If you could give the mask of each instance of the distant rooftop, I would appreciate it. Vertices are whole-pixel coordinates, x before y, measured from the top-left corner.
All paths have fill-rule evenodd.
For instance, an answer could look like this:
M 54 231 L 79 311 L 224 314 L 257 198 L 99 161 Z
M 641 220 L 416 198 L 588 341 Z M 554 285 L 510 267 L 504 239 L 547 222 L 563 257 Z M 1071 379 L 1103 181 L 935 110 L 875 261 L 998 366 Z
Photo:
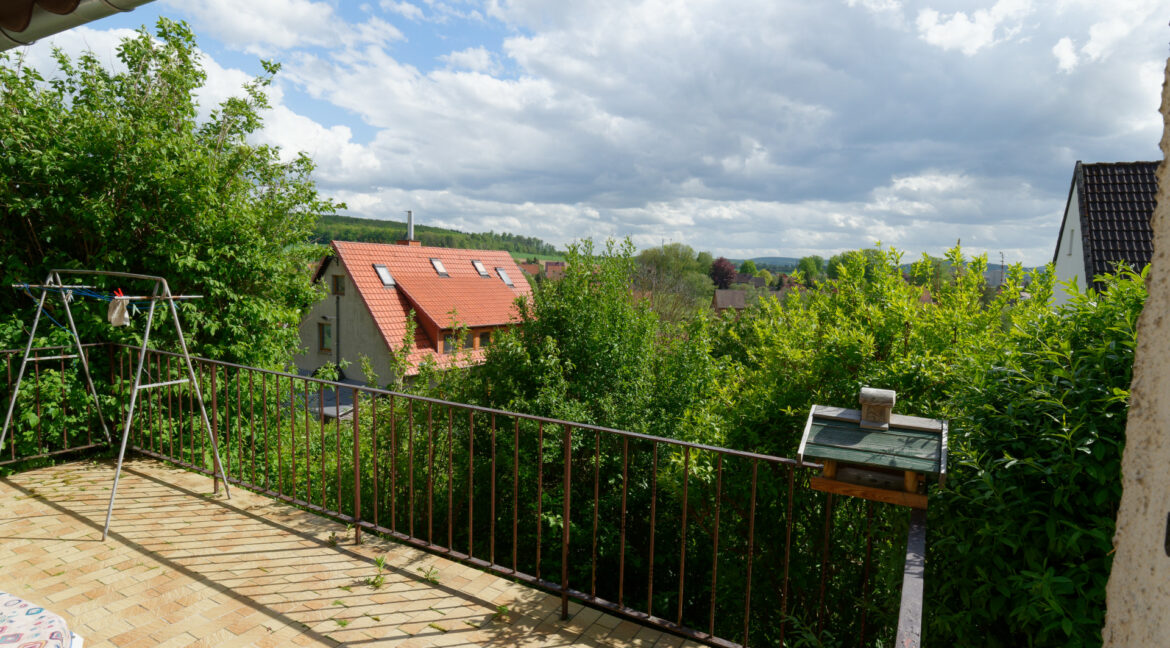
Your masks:
M 1150 221 L 1155 207 L 1157 187 L 1156 172 L 1158 162 L 1078 163 L 1074 174 L 1073 189 L 1077 194 L 1080 211 L 1080 231 L 1084 251 L 1086 272 L 1090 277 L 1112 272 L 1117 261 L 1123 261 L 1135 269 L 1140 269 L 1151 261 L 1153 250 L 1153 237 Z

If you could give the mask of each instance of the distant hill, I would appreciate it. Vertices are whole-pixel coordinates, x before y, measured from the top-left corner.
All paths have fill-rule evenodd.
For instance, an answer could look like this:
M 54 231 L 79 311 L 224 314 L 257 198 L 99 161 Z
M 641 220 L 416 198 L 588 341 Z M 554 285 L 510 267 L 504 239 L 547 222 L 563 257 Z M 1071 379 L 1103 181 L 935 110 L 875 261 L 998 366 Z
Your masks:
M 415 224 L 415 238 L 428 246 L 474 249 L 506 250 L 517 256 L 531 255 L 561 258 L 559 251 L 553 246 L 538 238 L 506 233 L 487 232 L 483 233 L 469 233 L 451 229 Z M 406 222 L 372 219 L 347 216 L 328 215 L 319 218 L 312 241 L 324 244 L 337 240 L 379 243 L 392 243 L 406 237 Z
M 795 269 L 799 261 L 799 258 L 793 257 L 756 257 L 751 259 L 756 265 L 758 269 L 766 269 L 772 272 L 789 272 Z M 737 266 L 743 263 L 744 259 L 728 259 Z
M 763 264 L 781 266 L 795 266 L 799 263 L 799 258 L 793 257 L 758 257 L 751 259 L 758 265 Z

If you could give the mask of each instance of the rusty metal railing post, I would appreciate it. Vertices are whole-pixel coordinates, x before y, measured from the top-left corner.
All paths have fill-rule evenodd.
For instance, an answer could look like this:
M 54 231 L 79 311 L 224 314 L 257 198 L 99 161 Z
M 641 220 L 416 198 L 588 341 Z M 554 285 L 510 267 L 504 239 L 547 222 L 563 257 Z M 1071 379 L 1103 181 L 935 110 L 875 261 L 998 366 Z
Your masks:
M 210 365 L 211 373 L 210 383 L 212 398 L 211 427 L 211 431 L 213 442 L 213 447 L 218 447 L 218 403 L 216 377 L 218 372 L 215 365 Z M 213 492 L 218 494 L 219 490 L 219 473 L 213 469 Z
M 758 469 L 758 460 L 752 459 L 751 495 L 749 520 L 748 543 L 744 608 L 743 646 L 747 647 L 750 643 L 751 589 L 752 576 L 755 548 L 754 542 L 755 536 L 754 528 L 755 524 Z
M 361 493 L 360 460 L 360 441 L 359 392 L 355 387 L 353 393 L 353 404 L 351 413 L 353 421 L 353 468 L 354 475 L 353 512 L 355 537 L 354 541 L 356 545 L 361 545 Z M 340 394 L 338 390 L 338 405 L 340 402 Z M 340 419 L 340 407 L 338 413 Z
M 563 503 L 562 553 L 561 596 L 562 602 L 561 618 L 566 621 L 569 617 L 568 608 L 568 555 L 570 543 L 570 511 L 571 489 L 571 439 L 570 426 L 566 423 L 563 427 L 563 454 L 564 458 Z

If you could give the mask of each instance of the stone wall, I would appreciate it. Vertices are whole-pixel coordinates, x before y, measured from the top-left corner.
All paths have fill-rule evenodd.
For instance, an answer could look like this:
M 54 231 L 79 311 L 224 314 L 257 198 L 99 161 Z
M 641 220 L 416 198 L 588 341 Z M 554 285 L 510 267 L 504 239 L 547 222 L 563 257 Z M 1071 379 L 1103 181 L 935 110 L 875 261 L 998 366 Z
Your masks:
M 1116 553 L 1108 586 L 1104 646 L 1141 648 L 1170 645 L 1170 463 L 1170 63 L 1168 59 L 1161 108 L 1165 128 L 1160 147 L 1166 159 L 1158 168 L 1159 196 L 1153 219 L 1154 249 L 1149 284 L 1149 296 L 1139 322 L 1138 339 L 1122 469 L 1123 493 L 1114 541 Z

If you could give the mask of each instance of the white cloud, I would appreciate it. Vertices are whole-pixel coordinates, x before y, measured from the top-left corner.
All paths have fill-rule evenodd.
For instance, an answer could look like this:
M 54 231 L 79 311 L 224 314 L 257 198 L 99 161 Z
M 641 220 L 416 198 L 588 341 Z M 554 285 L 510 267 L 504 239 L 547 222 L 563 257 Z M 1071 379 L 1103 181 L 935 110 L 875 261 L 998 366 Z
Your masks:
M 380 5 L 383 9 L 400 15 L 410 20 L 418 21 L 423 19 L 423 12 L 417 5 L 404 1 L 382 0 Z
M 125 68 L 117 57 L 118 47 L 123 39 L 134 37 L 136 32 L 130 29 L 120 29 L 100 30 L 83 25 L 37 41 L 31 45 L 14 50 L 12 54 L 23 57 L 24 64 L 46 73 L 57 68 L 52 49 L 59 48 L 74 60 L 86 51 L 92 51 L 97 59 L 108 69 L 123 71 Z
M 969 178 L 961 174 L 953 173 L 942 173 L 935 170 L 920 174 L 893 178 L 892 189 L 918 194 L 937 194 L 952 193 L 961 190 L 965 191 L 970 189 L 972 184 Z
M 1115 77 L 1114 102 L 1081 87 L 1068 88 L 1049 72 L 1058 35 L 1026 21 L 1032 10 L 1029 3 L 1001 1 L 990 7 L 935 17 L 935 27 L 974 26 L 974 35 L 954 40 L 953 49 L 990 53 L 961 69 L 943 68 L 921 51 L 939 43 L 910 48 L 921 36 L 873 32 L 868 12 L 851 21 L 825 12 L 823 24 L 809 14 L 797 29 L 783 3 L 766 2 L 731 15 L 714 2 L 659 0 L 650 6 L 615 6 L 597 10 L 566 3 L 508 2 L 488 9 L 516 30 L 497 55 L 484 45 L 442 56 L 446 68 L 427 71 L 405 64 L 378 47 L 299 59 L 287 68 L 294 85 L 359 115 L 379 131 L 363 150 L 381 165 L 353 165 L 340 196 L 362 215 L 393 217 L 407 207 L 463 229 L 482 230 L 519 222 L 522 230 L 558 243 L 586 235 L 630 234 L 638 244 L 656 245 L 666 238 L 738 256 L 737 247 L 772 255 L 869 245 L 875 238 L 916 251 L 938 251 L 961 237 L 970 248 L 1026 254 L 1028 263 L 1044 262 L 1063 204 L 1072 160 L 1109 158 L 1093 147 L 1119 133 L 1153 133 L 1158 123 L 1146 113 L 1121 111 L 1133 100 L 1132 82 Z M 815 36 L 831 26 L 842 34 L 831 49 Z M 511 59 L 510 78 L 496 77 L 503 57 Z M 1143 157 L 1127 148 L 1116 159 Z M 1021 136 L 1019 122 L 1039 130 Z M 866 7 L 895 11 L 889 2 Z M 1081 34 L 1070 21 L 1065 33 Z
M 1031 12 L 1030 0 L 999 0 L 989 9 L 978 9 L 969 16 L 960 10 L 944 18 L 935 9 L 924 9 L 919 12 L 916 22 L 920 35 L 926 42 L 946 50 L 958 49 L 968 56 L 972 56 L 980 50 L 997 42 L 997 32 L 1003 32 L 999 39 L 1013 37 L 1019 30 L 1018 21 Z
M 878 13 L 900 11 L 902 7 L 900 0 L 847 0 L 847 5 L 851 7 L 861 6 L 872 12 Z
M 225 68 L 212 57 L 203 52 L 199 52 L 199 60 L 207 77 L 203 86 L 196 90 L 196 100 L 199 104 L 198 118 L 203 121 L 208 118 L 212 110 L 231 97 L 244 96 L 243 86 L 254 78 L 244 71 L 234 68 Z M 269 93 L 269 98 L 273 105 L 278 105 L 282 99 L 282 93 L 278 87 L 271 87 Z
M 1024 2 L 957 0 L 941 13 L 909 0 L 848 0 L 832 4 L 790 0 L 739 0 L 736 12 L 717 0 L 575 3 L 552 0 L 501 0 L 478 5 L 437 0 L 362 4 L 299 0 L 270 27 L 247 10 L 239 25 L 203 23 L 204 6 L 174 2 L 176 14 L 196 19 L 202 43 L 214 37 L 229 48 L 276 51 L 284 63 L 259 141 L 313 154 L 322 192 L 347 202 L 353 215 L 398 219 L 410 208 L 425 222 L 464 229 L 524 232 L 560 244 L 582 236 L 630 236 L 641 246 L 673 240 L 729 256 L 825 254 L 882 240 L 910 251 L 937 253 L 960 238 L 969 249 L 999 252 L 1035 265 L 1049 259 L 1074 162 L 1152 158 L 1162 128 L 1156 110 L 1166 43 L 1153 0 L 1127 0 L 1125 12 L 1092 0 L 1063 0 L 1040 15 Z M 223 60 L 207 60 L 208 86 L 199 94 L 204 109 L 238 89 L 248 76 Z M 403 36 L 385 21 L 396 21 L 419 45 L 451 37 L 442 57 L 429 47 L 397 48 L 382 35 Z M 115 38 L 73 29 L 73 33 L 113 43 Z M 970 54 L 966 57 L 939 56 L 939 48 Z
M 256 138 L 259 142 L 282 147 L 282 158 L 286 161 L 295 157 L 298 152 L 308 153 L 318 166 L 317 180 L 321 182 L 338 185 L 346 184 L 350 178 L 375 176 L 381 169 L 381 163 L 375 154 L 366 147 L 353 142 L 351 128 L 341 125 L 326 128 L 310 118 L 298 114 L 283 105 L 277 105 L 264 115 L 265 127 Z
M 1159 18 L 1164 12 L 1165 8 L 1164 4 L 1155 0 L 1116 0 L 1102 6 L 1104 18 L 1090 26 L 1088 40 L 1082 50 L 1083 54 L 1091 60 L 1096 61 L 1109 56 L 1117 47 L 1125 42 L 1135 30 L 1151 21 L 1165 23 L 1165 17 Z
M 475 72 L 490 73 L 496 71 L 499 67 L 494 60 L 492 53 L 483 47 L 476 47 L 450 53 L 439 57 L 452 69 L 463 69 Z
M 1059 68 L 1062 72 L 1070 72 L 1075 69 L 1079 61 L 1075 46 L 1070 38 L 1064 36 L 1053 46 L 1052 51 L 1057 60 Z
M 582 238 L 630 237 L 640 248 L 675 241 L 723 255 L 737 257 L 824 254 L 871 246 L 876 240 L 909 252 L 912 257 L 925 250 L 937 255 L 960 239 L 969 253 L 987 253 L 1038 264 L 1051 256 L 1050 230 L 1056 230 L 1063 204 L 1051 203 L 1025 183 L 996 181 L 928 170 L 916 175 L 893 178 L 866 199 L 854 201 L 812 200 L 798 201 L 716 200 L 691 197 L 649 202 L 639 206 L 610 208 L 589 204 L 514 202 L 472 198 L 449 190 L 385 188 L 374 191 L 345 191 L 337 194 L 355 215 L 400 220 L 403 209 L 413 209 L 418 222 L 470 231 L 521 231 L 561 246 Z M 1005 218 L 1003 222 L 991 226 L 978 216 L 1011 208 L 1032 214 Z M 785 242 L 779 250 L 773 242 L 779 238 Z
M 403 34 L 392 25 L 376 18 L 366 23 L 353 25 L 338 17 L 330 3 L 307 0 L 250 0 L 244 3 L 233 0 L 206 0 L 199 2 L 182 2 L 170 0 L 168 4 L 192 17 L 197 25 L 212 32 L 218 40 L 231 47 L 262 56 L 269 56 L 284 50 L 307 47 L 336 47 L 354 43 L 382 43 L 403 39 Z

